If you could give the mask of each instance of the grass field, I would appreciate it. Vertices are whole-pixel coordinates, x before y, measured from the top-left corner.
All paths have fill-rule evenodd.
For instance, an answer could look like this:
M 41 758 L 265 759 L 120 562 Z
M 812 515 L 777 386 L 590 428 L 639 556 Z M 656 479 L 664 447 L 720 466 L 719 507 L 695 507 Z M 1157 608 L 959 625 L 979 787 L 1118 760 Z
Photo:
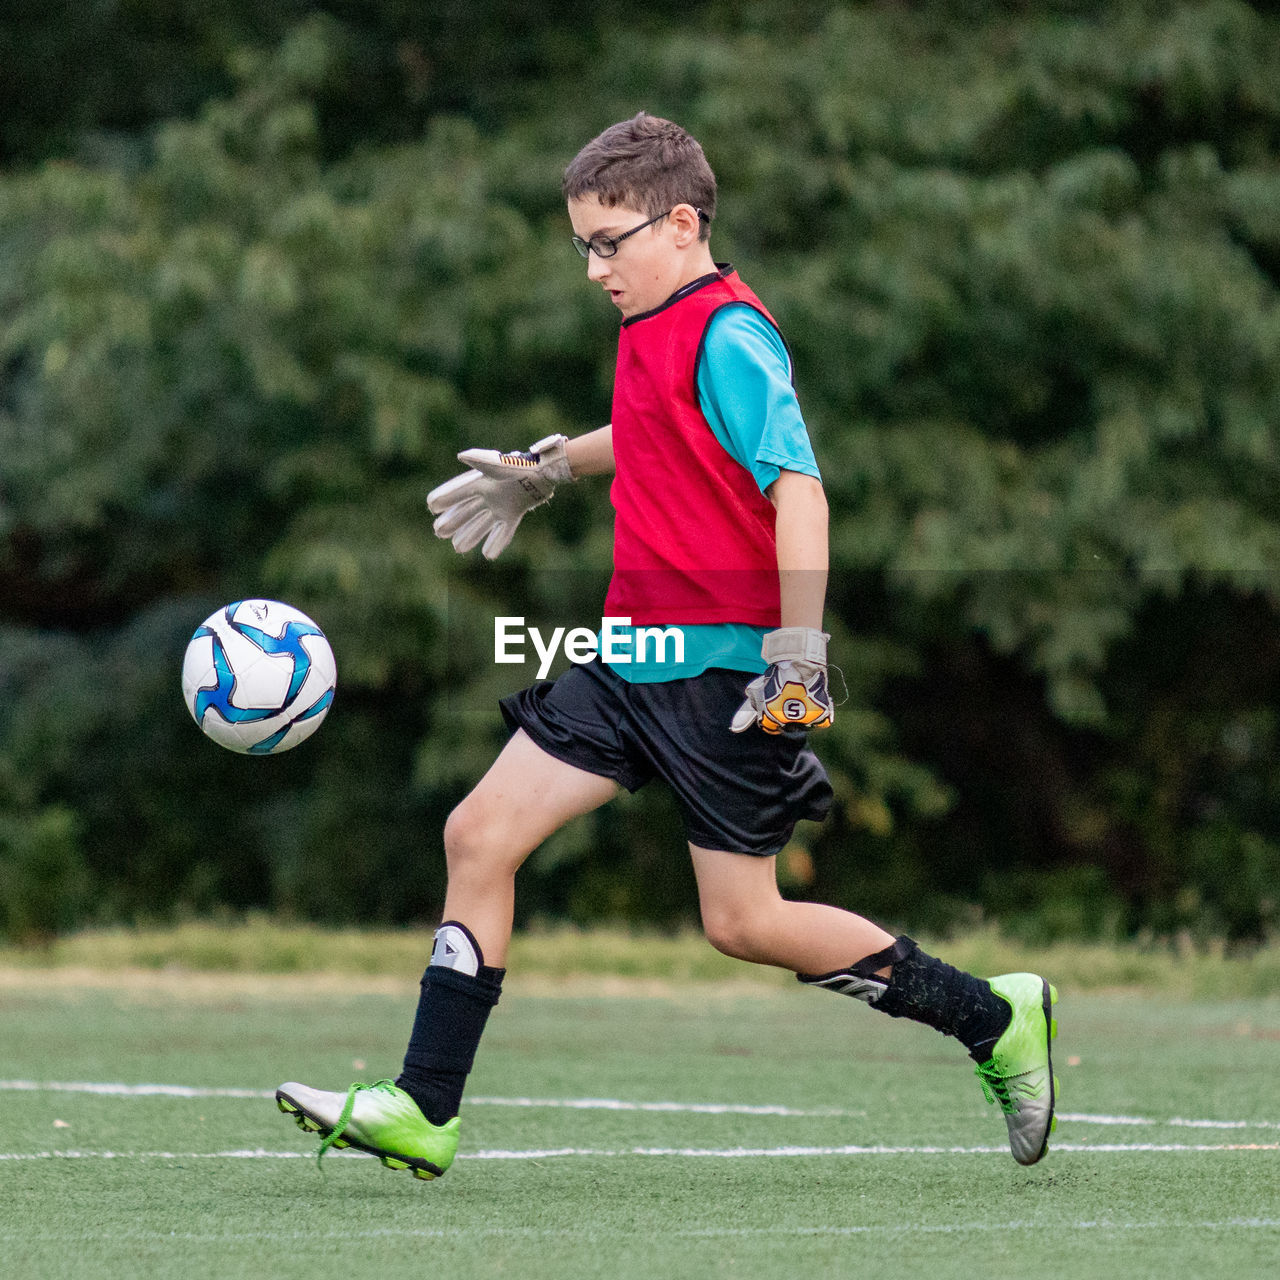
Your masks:
M 4 1275 L 16 1277 L 448 1277 L 675 1277 L 888 1276 L 1221 1277 L 1275 1276 L 1280 1261 L 1280 999 L 1182 1001 L 1136 992 L 1063 991 L 1056 1056 L 1063 1118 L 1050 1157 L 1030 1171 L 1015 1165 L 958 1045 L 839 997 L 785 986 L 643 980 L 512 979 L 491 1024 L 464 1111 L 464 1151 L 445 1179 L 425 1184 L 356 1155 L 331 1155 L 317 1171 L 314 1143 L 274 1110 L 272 1087 L 288 1077 L 331 1088 L 396 1072 L 417 991 L 413 978 L 46 969 L 0 969 L 0 1235 Z

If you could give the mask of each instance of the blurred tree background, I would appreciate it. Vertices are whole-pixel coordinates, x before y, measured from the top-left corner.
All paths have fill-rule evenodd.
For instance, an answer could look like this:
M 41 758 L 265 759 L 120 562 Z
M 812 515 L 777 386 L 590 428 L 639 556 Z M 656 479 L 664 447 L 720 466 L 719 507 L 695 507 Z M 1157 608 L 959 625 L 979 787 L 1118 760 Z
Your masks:
M 611 539 L 606 485 L 581 483 L 529 518 L 499 563 L 461 558 L 432 537 L 423 499 L 467 445 L 519 447 L 555 429 L 574 435 L 607 421 L 617 318 L 569 247 L 558 177 L 583 141 L 641 108 L 677 119 L 702 140 L 722 187 L 713 248 L 765 296 L 788 336 L 833 511 L 829 629 L 851 695 L 817 745 L 837 787 L 837 811 L 779 859 L 786 884 L 907 927 L 941 930 L 990 919 L 1026 936 L 1268 938 L 1280 919 L 1280 17 L 1265 3 L 946 2 L 677 4 L 247 0 L 13 0 L 0 22 L 0 930 L 24 940 L 87 924 L 257 909 L 323 922 L 432 923 L 443 896 L 442 822 L 504 740 L 494 699 L 524 679 L 488 661 L 495 612 L 597 622 Z M 189 633 L 216 606 L 254 594 L 288 599 L 322 623 L 339 656 L 339 698 L 321 733 L 279 760 L 237 758 L 202 739 L 182 707 L 177 672 Z M 645 791 L 562 831 L 522 871 L 520 917 L 681 924 L 695 917 L 693 886 L 673 806 Z

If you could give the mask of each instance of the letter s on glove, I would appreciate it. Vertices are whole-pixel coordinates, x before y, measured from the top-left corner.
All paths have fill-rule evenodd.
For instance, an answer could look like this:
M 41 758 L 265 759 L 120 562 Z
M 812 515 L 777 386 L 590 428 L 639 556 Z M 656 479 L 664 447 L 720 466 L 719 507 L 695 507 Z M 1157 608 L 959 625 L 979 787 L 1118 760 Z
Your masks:
M 806 729 L 830 727 L 835 716 L 827 684 L 827 634 L 810 628 L 785 628 L 766 633 L 762 645 L 762 657 L 771 665 L 745 687 L 746 698 L 731 721 L 730 730 L 739 733 L 758 723 L 766 733 L 777 734 L 787 729 Z

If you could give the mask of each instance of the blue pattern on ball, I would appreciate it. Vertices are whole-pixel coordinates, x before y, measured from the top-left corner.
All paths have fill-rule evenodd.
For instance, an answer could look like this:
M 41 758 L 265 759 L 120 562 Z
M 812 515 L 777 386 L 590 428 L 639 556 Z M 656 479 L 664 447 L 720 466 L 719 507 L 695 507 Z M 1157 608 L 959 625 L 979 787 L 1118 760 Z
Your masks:
M 285 699 L 278 708 L 248 709 L 235 706 L 232 701 L 237 682 L 219 637 L 212 629 L 202 625 L 195 633 L 195 638 L 206 634 L 212 638 L 214 669 L 218 678 L 215 686 L 198 690 L 195 701 L 195 716 L 200 724 L 211 707 L 228 723 L 247 724 L 274 717 L 287 710 L 296 698 L 311 668 L 311 657 L 302 644 L 303 636 L 324 636 L 316 626 L 291 620 L 279 638 L 258 628 L 236 621 L 232 615 L 241 602 L 237 601 L 226 607 L 225 618 L 228 626 L 251 641 L 268 655 L 289 654 L 293 660 L 293 673 Z M 269 753 L 294 723 L 320 713 L 333 700 L 331 690 L 282 730 L 250 748 L 251 753 Z
M 330 688 L 309 708 L 295 717 L 285 726 L 273 734 L 248 748 L 248 754 L 270 754 L 284 738 L 293 726 L 325 711 L 333 701 L 334 691 Z

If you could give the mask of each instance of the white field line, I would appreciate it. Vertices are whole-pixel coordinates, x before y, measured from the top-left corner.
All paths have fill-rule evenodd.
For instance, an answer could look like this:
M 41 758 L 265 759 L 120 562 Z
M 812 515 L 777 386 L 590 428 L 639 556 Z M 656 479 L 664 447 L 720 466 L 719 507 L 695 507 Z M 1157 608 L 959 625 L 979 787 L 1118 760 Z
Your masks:
M 482 1105 L 525 1108 L 549 1108 L 616 1111 L 621 1112 L 664 1112 L 768 1116 L 838 1118 L 866 1118 L 867 1111 L 835 1108 L 800 1109 L 778 1104 L 689 1103 L 669 1101 L 633 1101 L 599 1098 L 561 1099 L 545 1099 L 525 1097 L 506 1098 L 485 1096 L 467 1097 L 467 1106 Z
M 243 1098 L 273 1098 L 275 1091 L 241 1088 L 209 1088 L 157 1083 L 132 1084 L 109 1082 L 63 1082 L 20 1080 L 0 1080 L 0 1091 L 33 1092 L 50 1092 L 128 1097 L 162 1096 L 189 1099 L 222 1097 Z
M 800 1146 L 713 1148 L 669 1147 L 592 1148 L 567 1147 L 518 1150 L 487 1150 L 459 1153 L 459 1160 L 543 1160 L 568 1157 L 614 1158 L 637 1157 L 738 1159 L 937 1155 L 1007 1155 L 1008 1146 L 883 1146 L 845 1145 L 841 1146 Z M 32 1152 L 0 1152 L 0 1162 L 59 1160 L 315 1160 L 315 1152 L 283 1151 L 248 1148 L 211 1152 L 125 1151 L 64 1149 Z M 1099 1144 L 1054 1142 L 1053 1154 L 1200 1153 L 1231 1151 L 1280 1151 L 1280 1143 L 1257 1144 L 1251 1143 L 1191 1144 L 1167 1143 Z M 357 1151 L 332 1152 L 330 1159 L 371 1158 Z
M 517 1108 L 542 1108 L 628 1112 L 753 1115 L 801 1118 L 866 1118 L 867 1111 L 835 1108 L 798 1108 L 777 1104 L 749 1104 L 627 1100 L 604 1098 L 555 1099 L 526 1097 L 467 1096 L 466 1105 Z M 18 1080 L 0 1080 L 0 1092 L 49 1092 L 121 1097 L 140 1097 L 274 1099 L 274 1090 L 224 1087 L 205 1087 L 160 1083 L 80 1082 Z M 1280 1121 L 1200 1119 L 1177 1117 L 1163 1119 L 1133 1115 L 1057 1112 L 1060 1122 L 1111 1127 L 1172 1127 L 1217 1130 L 1280 1129 Z
M 180 1244 L 196 1242 L 348 1241 L 396 1238 L 441 1240 L 487 1238 L 586 1241 L 609 1241 L 640 1235 L 647 1243 L 652 1237 L 648 1230 L 594 1230 L 589 1227 L 417 1227 L 353 1228 L 331 1231 L 293 1231 L 189 1232 L 136 1230 L 106 1233 L 97 1228 L 35 1234 L 10 1231 L 0 1232 L 0 1242 L 91 1244 L 152 1241 Z M 1031 1232 L 1042 1238 L 1047 1226 L 1042 1219 L 1003 1222 L 907 1223 L 888 1225 L 833 1225 L 689 1228 L 663 1227 L 662 1237 L 688 1240 L 775 1237 L 889 1237 Z M 1053 1225 L 1053 1232 L 1144 1232 L 1235 1231 L 1243 1229 L 1280 1230 L 1280 1218 L 1236 1218 L 1209 1220 L 1157 1220 L 1145 1221 L 1083 1220 Z
M 557 1099 L 474 1096 L 467 1098 L 467 1105 L 524 1108 L 551 1108 L 629 1112 L 661 1112 L 831 1118 L 864 1118 L 867 1111 L 833 1108 L 802 1109 L 776 1104 L 690 1103 L 670 1101 L 635 1101 L 601 1098 Z M 42 1082 L 26 1080 L 0 1081 L 0 1091 L 80 1093 L 107 1096 L 134 1097 L 160 1096 L 189 1099 L 208 1098 L 274 1098 L 274 1090 L 204 1087 L 154 1083 L 133 1084 L 102 1082 Z

